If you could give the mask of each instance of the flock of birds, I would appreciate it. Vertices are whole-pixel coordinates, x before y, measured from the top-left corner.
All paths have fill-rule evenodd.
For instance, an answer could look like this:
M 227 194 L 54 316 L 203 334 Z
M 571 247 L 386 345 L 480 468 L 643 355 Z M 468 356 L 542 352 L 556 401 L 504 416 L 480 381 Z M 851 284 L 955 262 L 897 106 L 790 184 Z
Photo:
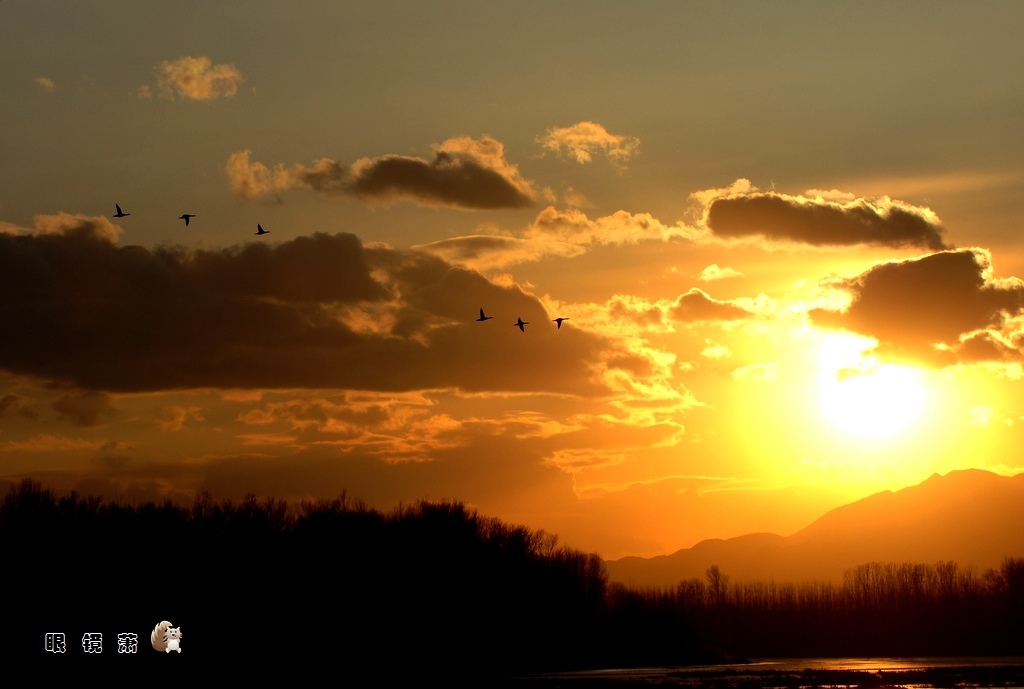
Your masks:
M 516 322 L 512 324 L 514 327 L 518 327 L 523 332 L 525 332 L 525 325 L 529 325 L 529 322 L 523 321 L 519 316 Z M 483 322 L 492 319 L 494 316 L 486 316 L 483 308 L 480 308 L 480 317 L 475 320 L 478 322 Z M 568 317 L 559 317 L 551 320 L 557 324 L 557 328 L 560 329 L 563 321 L 570 320 Z
M 116 213 L 111 217 L 118 218 L 122 218 L 131 215 L 130 213 L 124 213 L 118 203 L 115 203 Z M 519 328 L 521 332 L 525 332 L 525 327 L 530 322 L 523 321 L 521 317 L 518 317 L 516 322 L 511 325 Z M 188 226 L 190 219 L 197 216 L 194 214 L 185 213 L 177 218 L 185 221 L 185 226 Z M 494 317 L 485 315 L 484 309 L 480 308 L 480 317 L 475 320 L 481 323 Z M 559 317 L 551 320 L 556 323 L 558 329 L 560 329 L 563 321 L 570 320 L 568 317 Z M 255 235 L 260 235 L 269 234 L 269 231 L 263 229 L 258 222 Z
M 129 213 L 124 213 L 120 207 L 119 204 L 115 203 L 116 213 L 111 217 L 118 218 L 122 218 L 132 215 Z M 197 216 L 194 214 L 185 213 L 178 217 L 178 219 L 184 220 L 185 226 L 189 226 L 190 219 Z M 253 233 L 256 235 L 260 235 L 269 234 L 269 231 L 263 229 L 259 223 L 257 225 L 257 232 Z

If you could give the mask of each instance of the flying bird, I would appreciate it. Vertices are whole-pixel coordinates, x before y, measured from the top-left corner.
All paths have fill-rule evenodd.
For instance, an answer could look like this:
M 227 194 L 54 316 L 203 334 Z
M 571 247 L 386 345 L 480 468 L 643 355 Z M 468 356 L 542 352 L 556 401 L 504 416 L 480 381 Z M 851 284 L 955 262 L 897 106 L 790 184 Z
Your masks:
M 554 321 L 552 322 L 556 322 L 558 330 L 559 329 L 560 329 L 562 322 L 566 320 L 567 320 L 571 319 L 567 317 L 560 317 L 552 320 Z
M 256 233 L 255 234 L 257 235 L 261 235 L 269 233 L 269 231 L 264 230 L 258 222 L 258 226 L 257 224 L 258 229 Z
M 529 324 L 529 322 L 523 322 L 520 316 L 518 319 L 517 317 L 517 322 L 513 324 L 513 325 L 517 327 L 523 332 L 525 332 L 525 325 Z
M 118 218 L 125 217 L 132 214 L 123 213 L 123 212 L 119 205 L 115 203 L 115 208 L 116 206 L 117 213 L 112 216 L 113 217 Z
M 197 217 L 193 214 L 189 214 L 185 213 L 187 214 L 183 214 L 177 219 L 181 219 L 185 221 L 185 225 L 188 226 L 189 224 L 189 219 L 192 217 Z
M 483 308 L 481 308 L 480 311 L 480 316 L 476 321 L 481 322 L 494 318 L 490 316 L 485 316 Z

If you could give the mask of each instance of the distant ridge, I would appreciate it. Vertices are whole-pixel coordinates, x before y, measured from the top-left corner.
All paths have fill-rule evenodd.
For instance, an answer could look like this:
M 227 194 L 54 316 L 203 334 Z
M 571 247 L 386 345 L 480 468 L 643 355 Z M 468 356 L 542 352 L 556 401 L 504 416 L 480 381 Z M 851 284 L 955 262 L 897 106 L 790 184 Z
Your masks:
M 980 570 L 998 568 L 1004 557 L 1024 557 L 1024 474 L 1006 478 L 983 470 L 969 469 L 934 475 L 920 484 L 895 491 L 885 491 L 830 511 L 804 529 L 788 537 L 771 534 L 751 534 L 725 540 L 707 540 L 667 556 L 648 558 L 629 557 L 605 562 L 610 579 L 635 586 L 673 587 L 682 579 L 703 578 L 708 567 L 717 564 L 723 573 L 737 580 L 770 580 L 781 582 L 840 580 L 844 570 L 869 562 L 916 562 L 932 564 L 945 559 Z

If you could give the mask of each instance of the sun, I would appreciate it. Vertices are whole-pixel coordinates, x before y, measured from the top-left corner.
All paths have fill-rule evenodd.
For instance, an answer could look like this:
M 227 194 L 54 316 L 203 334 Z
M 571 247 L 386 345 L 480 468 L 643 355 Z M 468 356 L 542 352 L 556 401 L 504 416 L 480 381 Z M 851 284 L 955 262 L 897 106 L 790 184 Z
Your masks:
M 847 334 L 828 334 L 819 351 L 817 384 L 819 408 L 822 414 L 834 428 L 856 438 L 867 440 L 884 440 L 896 437 L 910 429 L 924 415 L 929 397 L 921 370 L 910 366 L 882 363 L 878 359 L 865 355 L 865 351 L 874 345 L 874 341 Z

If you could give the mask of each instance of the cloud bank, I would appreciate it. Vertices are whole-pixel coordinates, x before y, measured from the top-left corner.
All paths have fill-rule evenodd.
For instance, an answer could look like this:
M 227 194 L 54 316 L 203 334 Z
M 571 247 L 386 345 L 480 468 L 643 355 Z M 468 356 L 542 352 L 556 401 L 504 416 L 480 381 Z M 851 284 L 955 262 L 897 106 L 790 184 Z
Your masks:
M 346 234 L 305 236 L 277 245 L 250 243 L 225 249 L 189 250 L 179 247 L 115 246 L 98 222 L 84 221 L 49 234 L 0 234 L 0 331 L 5 332 L 0 369 L 86 390 L 128 392 L 208 388 L 338 388 L 383 391 L 446 389 L 598 395 L 608 391 L 601 379 L 613 359 L 637 368 L 636 356 L 606 338 L 577 329 L 557 332 L 539 300 L 515 287 L 498 286 L 477 273 L 450 265 L 425 253 L 364 248 L 356 237 Z M 96 423 L 109 411 L 100 397 L 69 397 L 58 410 L 84 424 Z M 534 324 L 521 334 L 511 326 L 519 316 Z M 481 306 L 496 317 L 492 322 L 474 322 Z
M 320 159 L 311 166 L 278 164 L 272 168 L 250 159 L 251 151 L 243 150 L 231 155 L 225 167 L 233 192 L 242 199 L 270 195 L 278 196 L 287 191 L 304 188 L 332 196 L 351 195 L 371 204 L 388 204 L 401 200 L 408 200 L 427 206 L 443 206 L 467 209 L 492 209 L 525 207 L 533 204 L 537 196 L 532 184 L 521 176 L 517 167 L 506 160 L 502 143 L 490 137 L 478 139 L 460 137 L 447 140 L 435 147 L 433 160 L 397 155 L 358 159 L 350 167 L 328 158 Z
M 882 197 L 877 199 L 854 198 L 847 194 L 812 190 L 808 195 L 789 195 L 772 192 L 759 192 L 745 180 L 740 180 L 729 188 L 695 193 L 692 197 L 704 206 L 704 225 L 715 235 L 722 238 L 761 236 L 769 240 L 797 242 L 817 246 L 847 246 L 859 244 L 894 247 L 915 247 L 932 250 L 950 249 L 942 238 L 943 229 L 937 216 L 931 210 Z
M 481 270 L 503 268 L 514 264 L 550 258 L 567 258 L 582 255 L 594 247 L 636 244 L 645 241 L 667 241 L 673 238 L 692 236 L 690 229 L 678 225 L 668 226 L 648 213 L 632 213 L 620 210 L 610 215 L 592 219 L 578 209 L 560 210 L 548 205 L 528 226 L 514 233 L 482 234 L 454 237 L 417 247 L 452 262 Z
M 975 248 L 942 252 L 914 259 L 879 264 L 857 277 L 836 281 L 830 285 L 850 293 L 853 301 L 845 311 L 814 310 L 810 315 L 814 324 L 851 330 L 877 339 L 882 352 L 911 357 L 937 365 L 956 363 L 958 356 L 966 360 L 1000 360 L 1016 353 L 999 333 L 1010 319 L 1024 314 L 1024 282 L 1016 278 L 1000 279 L 993 278 L 990 254 L 986 250 Z

